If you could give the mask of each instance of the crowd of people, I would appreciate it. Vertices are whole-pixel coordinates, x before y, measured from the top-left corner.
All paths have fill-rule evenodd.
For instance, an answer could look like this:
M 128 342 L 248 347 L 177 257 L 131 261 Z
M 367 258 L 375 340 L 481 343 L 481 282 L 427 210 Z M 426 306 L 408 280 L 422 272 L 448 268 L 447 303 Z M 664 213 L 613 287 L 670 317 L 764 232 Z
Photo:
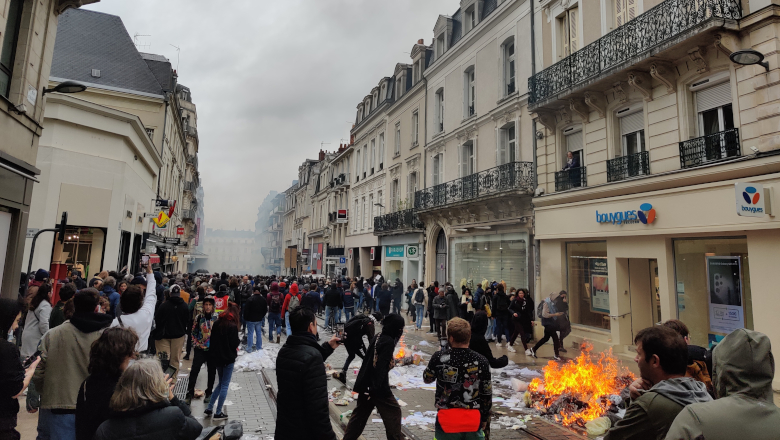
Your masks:
M 426 318 L 441 347 L 429 361 L 422 379 L 436 384 L 435 403 L 437 410 L 435 439 L 489 439 L 492 398 L 491 369 L 508 365 L 508 355 L 494 356 L 493 350 L 513 352 L 518 336 L 527 356 L 536 357 L 540 347 L 551 339 L 556 362 L 570 329 L 567 292 L 554 292 L 536 306 L 527 289 L 509 287 L 503 282 L 482 280 L 474 291 L 461 285 L 459 294 L 451 283 L 386 282 L 383 277 L 318 279 L 299 277 L 162 274 L 149 268 L 132 276 L 103 271 L 87 282 L 76 273 L 72 279 L 52 281 L 44 269 L 24 278 L 18 300 L 0 299 L 0 329 L 10 336 L 0 343 L 0 440 L 21 438 L 16 428 L 21 399 L 30 413 L 38 412 L 38 440 L 197 438 L 203 429 L 190 410 L 199 373 L 206 365 L 205 416 L 217 421 L 227 419 L 225 404 L 237 356 L 242 344 L 247 353 L 263 349 L 264 342 L 280 346 L 276 367 L 278 385 L 276 439 L 336 438 L 331 426 L 325 360 L 342 345 L 348 356 L 337 378 L 346 384 L 346 373 L 356 356 L 363 360 L 352 390 L 359 396 L 343 438 L 358 439 L 375 409 L 381 416 L 388 439 L 401 439 L 402 412 L 387 378 L 395 363 L 393 355 L 408 319 L 421 332 Z M 635 341 L 640 377 L 626 389 L 626 416 L 612 427 L 604 439 L 727 439 L 739 434 L 755 439 L 776 438 L 780 410 L 771 402 L 774 362 L 768 337 L 750 330 L 736 330 L 712 350 L 691 345 L 686 324 L 674 319 L 638 332 Z M 172 392 L 182 360 L 192 360 L 186 397 L 181 402 Z M 538 316 L 544 329 L 542 338 L 529 348 Z M 334 329 L 328 341 L 319 344 L 322 327 Z M 317 316 L 324 317 L 324 326 L 317 325 Z M 734 421 L 751 421 L 743 427 Z

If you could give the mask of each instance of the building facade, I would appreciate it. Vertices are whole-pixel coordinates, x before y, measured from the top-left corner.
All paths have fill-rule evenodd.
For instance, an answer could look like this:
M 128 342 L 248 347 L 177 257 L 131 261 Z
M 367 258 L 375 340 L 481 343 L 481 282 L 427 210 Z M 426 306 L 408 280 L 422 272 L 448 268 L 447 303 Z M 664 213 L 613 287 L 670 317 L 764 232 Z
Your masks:
M 42 134 L 45 103 L 44 91 L 47 87 L 54 49 L 59 17 L 66 10 L 86 4 L 95 3 L 100 0 L 7 0 L 0 9 L 0 104 L 0 179 L 3 183 L 0 187 L 0 297 L 17 298 L 19 282 L 18 274 L 27 269 L 23 264 L 25 253 L 25 240 L 33 189 L 40 171 L 36 166 L 39 140 Z M 54 228 L 53 224 L 47 224 L 46 228 Z
M 584 0 L 541 2 L 535 12 L 537 52 L 541 54 L 540 68 L 529 79 L 529 109 L 536 115 L 539 190 L 545 193 L 536 199 L 536 238 L 540 240 L 541 292 L 568 290 L 574 342 L 585 338 L 632 356 L 634 335 L 641 329 L 674 317 L 684 321 L 691 331 L 691 343 L 707 346 L 736 328 L 750 328 L 780 339 L 780 327 L 775 321 L 780 305 L 773 296 L 772 266 L 776 265 L 780 234 L 772 205 L 779 180 L 778 131 L 778 57 L 777 7 L 762 1 L 691 1 L 597 2 Z M 740 65 L 730 59 L 733 53 L 745 48 L 766 56 L 767 65 Z

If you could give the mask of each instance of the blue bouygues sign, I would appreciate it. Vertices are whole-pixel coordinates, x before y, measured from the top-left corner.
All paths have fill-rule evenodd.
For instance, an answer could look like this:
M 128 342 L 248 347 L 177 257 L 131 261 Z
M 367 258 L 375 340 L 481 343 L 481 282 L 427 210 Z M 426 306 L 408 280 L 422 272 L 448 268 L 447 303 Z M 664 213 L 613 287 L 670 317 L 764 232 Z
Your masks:
M 607 213 L 600 213 L 596 210 L 596 219 L 598 223 L 627 224 L 639 223 L 646 224 L 652 224 L 656 217 L 656 212 L 652 205 L 648 203 L 643 203 L 638 210 L 630 210 Z

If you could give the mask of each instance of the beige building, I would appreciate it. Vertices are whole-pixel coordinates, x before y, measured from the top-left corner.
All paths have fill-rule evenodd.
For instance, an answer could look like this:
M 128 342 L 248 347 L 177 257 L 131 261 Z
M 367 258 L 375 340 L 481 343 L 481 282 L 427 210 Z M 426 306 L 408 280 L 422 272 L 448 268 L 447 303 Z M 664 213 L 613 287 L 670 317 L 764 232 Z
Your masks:
M 40 170 L 34 166 L 37 159 L 39 139 L 42 133 L 45 101 L 44 90 L 47 86 L 54 48 L 59 16 L 68 9 L 95 2 L 100 0 L 1 0 L 0 5 L 0 104 L 0 179 L 3 183 L 0 187 L 0 296 L 15 298 L 18 292 L 18 274 L 27 268 L 22 265 L 32 192 Z M 53 224 L 47 224 L 46 228 L 54 228 Z
M 776 189 L 780 181 L 778 92 L 777 7 L 764 1 L 676 0 L 640 2 L 577 0 L 541 2 L 535 12 L 535 38 L 541 64 L 529 81 L 529 108 L 536 116 L 539 196 L 533 200 L 536 208 L 536 239 L 541 240 L 539 293 L 568 290 L 574 343 L 588 337 L 600 348 L 611 347 L 617 352 L 632 356 L 634 334 L 640 329 L 675 317 L 685 322 L 691 330 L 691 343 L 707 346 L 735 328 L 752 328 L 780 341 L 780 328 L 775 317 L 780 313 L 773 273 L 780 244 Z M 732 53 L 746 48 L 764 55 L 769 64 L 743 66 L 729 60 Z M 780 389 L 780 373 L 773 386 Z

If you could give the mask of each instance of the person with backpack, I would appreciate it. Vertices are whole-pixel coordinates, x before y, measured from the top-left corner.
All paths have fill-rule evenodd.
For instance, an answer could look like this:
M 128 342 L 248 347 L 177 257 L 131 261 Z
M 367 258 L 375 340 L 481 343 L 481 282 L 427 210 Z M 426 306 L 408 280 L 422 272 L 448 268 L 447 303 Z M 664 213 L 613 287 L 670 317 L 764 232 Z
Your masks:
M 510 305 L 510 301 L 505 291 L 505 288 L 503 284 L 497 284 L 497 292 L 494 297 L 492 310 L 496 323 L 497 346 L 503 346 L 502 337 L 506 337 L 507 350 L 511 352 L 515 352 L 515 349 L 509 345 L 509 341 L 511 338 L 511 330 L 509 321 L 510 317 L 509 307 Z
M 276 344 L 280 343 L 282 328 L 282 321 L 281 317 L 282 307 L 284 301 L 280 292 L 279 291 L 279 284 L 276 282 L 271 282 L 270 290 L 267 296 L 268 310 L 267 318 L 268 320 L 268 334 L 269 342 L 274 342 L 273 337 L 275 327 L 277 329 Z
M 341 340 L 347 351 L 348 356 L 340 374 L 336 378 L 346 385 L 346 373 L 352 361 L 357 356 L 364 360 L 367 352 L 367 348 L 363 338 L 365 335 L 368 339 L 369 343 L 374 337 L 377 324 L 381 323 L 383 317 L 380 313 L 376 312 L 369 315 L 360 314 L 353 317 L 346 323 L 344 331 L 345 335 Z
M 549 294 L 549 298 L 541 302 L 537 307 L 537 313 L 542 319 L 542 324 L 544 328 L 544 335 L 530 351 L 525 353 L 537 359 L 536 353 L 539 348 L 552 338 L 554 347 L 554 355 L 553 359 L 557 361 L 561 360 L 559 356 L 559 341 L 557 331 L 557 323 L 556 318 L 564 313 L 558 312 L 555 307 L 555 301 L 560 294 L 556 292 Z
M 229 296 L 230 292 L 228 284 L 220 284 L 216 295 L 215 296 L 215 311 L 218 315 L 226 311 L 228 307 L 230 300 Z
M 285 322 L 286 330 L 286 335 L 289 337 L 292 333 L 289 322 L 289 312 L 299 306 L 301 301 L 301 296 L 298 290 L 298 284 L 293 282 L 290 286 L 289 292 L 286 296 L 283 304 L 281 313 L 284 318 Z
M 416 314 L 415 327 L 415 331 L 421 331 L 424 316 L 425 308 L 427 301 L 427 297 L 425 289 L 415 283 L 413 283 L 411 287 L 413 292 L 412 297 L 413 306 L 414 306 Z
M 257 350 L 262 350 L 262 336 L 261 332 L 262 326 L 262 322 L 268 310 L 266 299 L 263 297 L 261 288 L 258 286 L 254 288 L 254 294 L 244 302 L 243 316 L 242 320 L 246 323 L 247 329 L 247 339 L 246 352 L 250 354 L 253 350 L 253 343 L 257 344 Z

